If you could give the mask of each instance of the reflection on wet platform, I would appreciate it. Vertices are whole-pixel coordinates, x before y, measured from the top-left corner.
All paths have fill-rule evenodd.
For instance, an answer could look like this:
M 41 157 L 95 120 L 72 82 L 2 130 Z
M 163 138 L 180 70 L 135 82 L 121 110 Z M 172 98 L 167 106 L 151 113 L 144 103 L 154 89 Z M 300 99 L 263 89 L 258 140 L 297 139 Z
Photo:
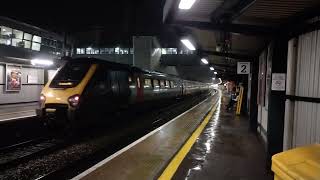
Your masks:
M 265 166 L 265 152 L 262 144 L 256 135 L 250 133 L 248 126 L 248 119 L 244 117 L 235 116 L 234 111 L 226 111 L 225 106 L 228 101 L 227 97 L 223 96 L 214 115 L 184 160 L 172 179 L 244 179 L 272 179 L 271 175 L 268 174 Z

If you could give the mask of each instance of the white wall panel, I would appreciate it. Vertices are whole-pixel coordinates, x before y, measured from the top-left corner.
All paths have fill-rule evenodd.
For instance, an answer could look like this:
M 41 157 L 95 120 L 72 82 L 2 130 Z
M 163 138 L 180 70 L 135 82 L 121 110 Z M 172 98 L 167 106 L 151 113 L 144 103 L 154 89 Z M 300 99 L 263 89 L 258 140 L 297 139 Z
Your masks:
M 43 87 L 42 85 L 22 85 L 22 87 L 20 91 L 14 92 L 5 92 L 5 87 L 4 85 L 0 85 L 0 104 L 17 103 L 21 102 L 25 102 L 38 101 L 39 99 L 40 94 Z
M 307 97 L 320 98 L 320 31 L 315 31 L 313 32 L 301 35 L 298 40 L 297 55 L 297 63 L 295 81 L 295 89 L 292 91 L 287 91 L 287 95 L 293 95 L 303 97 Z M 313 143 L 320 143 L 320 104 L 311 102 L 299 101 L 294 101 L 292 106 L 286 102 L 286 111 L 290 110 L 289 106 L 294 107 L 294 117 L 290 118 L 286 117 L 285 121 L 289 121 L 294 118 L 293 122 L 292 147 L 302 146 Z M 290 53 L 290 41 L 289 43 L 288 58 Z M 288 69 L 290 66 L 289 58 L 288 61 Z M 288 81 L 292 77 L 287 77 Z M 288 131 L 286 127 L 284 131 Z M 286 144 L 291 142 L 285 142 Z M 294 92 L 294 94 L 289 93 Z
M 296 77 L 297 65 L 297 49 L 296 45 L 297 43 L 297 39 L 295 38 L 288 42 L 288 46 L 287 67 L 287 78 L 286 83 L 287 85 L 286 90 L 286 94 L 289 95 L 294 95 L 295 93 L 296 81 L 295 82 Z M 283 147 L 284 151 L 292 148 L 293 134 L 294 121 L 295 109 L 295 103 L 289 100 L 286 100 L 284 127 Z

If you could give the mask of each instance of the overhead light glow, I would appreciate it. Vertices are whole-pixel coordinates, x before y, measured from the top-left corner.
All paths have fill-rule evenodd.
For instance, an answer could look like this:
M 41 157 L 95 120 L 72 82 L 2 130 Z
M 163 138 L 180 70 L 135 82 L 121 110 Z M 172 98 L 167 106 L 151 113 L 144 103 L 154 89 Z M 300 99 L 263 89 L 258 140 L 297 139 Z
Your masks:
M 191 8 L 195 2 L 197 0 L 181 0 L 179 5 L 179 9 L 183 9 L 186 10 Z
M 202 63 L 207 64 L 208 64 L 208 60 L 204 58 L 201 59 Z
M 212 67 L 210 67 L 210 70 L 213 71 L 215 69 Z
M 215 75 L 217 75 L 217 72 L 214 72 Z
M 32 65 L 41 65 L 48 66 L 53 65 L 53 61 L 52 60 L 42 59 L 32 59 L 31 62 Z
M 190 50 L 196 50 L 194 46 L 190 41 L 191 40 L 186 39 L 182 39 L 181 42 Z
M 213 78 L 211 79 L 215 80 L 215 78 Z

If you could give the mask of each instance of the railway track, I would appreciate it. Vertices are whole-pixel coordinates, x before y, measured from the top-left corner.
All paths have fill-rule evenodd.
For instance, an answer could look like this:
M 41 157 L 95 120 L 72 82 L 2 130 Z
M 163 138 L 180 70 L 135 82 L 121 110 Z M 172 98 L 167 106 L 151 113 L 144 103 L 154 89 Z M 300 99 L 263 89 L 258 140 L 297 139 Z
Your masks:
M 0 149 L 0 171 L 11 168 L 20 164 L 28 161 L 33 159 L 33 158 L 41 156 L 52 152 L 58 149 L 62 148 L 62 147 L 65 143 L 65 141 L 56 139 L 44 138 L 38 138 L 36 139 L 30 140 L 3 148 Z

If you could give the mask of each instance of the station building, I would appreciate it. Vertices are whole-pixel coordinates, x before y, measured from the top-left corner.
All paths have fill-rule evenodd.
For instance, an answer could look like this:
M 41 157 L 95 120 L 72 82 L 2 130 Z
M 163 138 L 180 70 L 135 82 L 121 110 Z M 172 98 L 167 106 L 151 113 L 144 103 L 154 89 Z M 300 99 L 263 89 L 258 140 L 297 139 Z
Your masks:
M 55 64 L 59 63 L 59 59 L 63 56 L 71 52 L 67 51 L 64 45 L 64 37 L 57 34 L 28 24 L 4 17 L 0 17 L 0 99 L 0 122 L 18 118 L 23 118 L 33 116 L 35 116 L 35 110 L 38 105 L 39 95 L 43 86 L 54 73 L 56 69 Z
M 152 36 L 132 36 L 131 45 L 104 46 L 94 45 L 85 45 L 81 44 L 73 50 L 73 58 L 86 57 L 90 57 L 102 59 L 109 61 L 138 67 L 147 70 L 156 71 L 179 76 L 185 79 L 207 82 L 211 83 L 214 76 L 213 71 L 211 71 L 200 63 L 201 55 L 200 57 L 197 51 L 189 50 L 184 47 L 163 47 L 158 37 Z M 91 44 L 98 44 L 93 39 Z

